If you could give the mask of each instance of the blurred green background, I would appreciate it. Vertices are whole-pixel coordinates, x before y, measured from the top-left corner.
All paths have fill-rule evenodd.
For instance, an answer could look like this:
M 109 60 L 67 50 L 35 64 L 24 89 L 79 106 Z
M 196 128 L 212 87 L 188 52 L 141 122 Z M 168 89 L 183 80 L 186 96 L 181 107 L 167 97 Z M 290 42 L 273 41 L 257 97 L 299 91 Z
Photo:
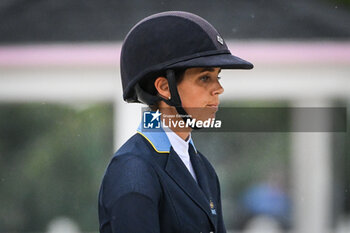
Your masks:
M 112 104 L 103 104 L 89 105 L 82 107 L 65 105 L 45 104 L 0 104 L 0 175 L 1 179 L 0 188 L 0 232 L 45 231 L 49 222 L 55 217 L 66 216 L 75 220 L 84 231 L 96 230 L 98 224 L 97 213 L 97 192 L 107 162 L 113 153 L 112 110 Z

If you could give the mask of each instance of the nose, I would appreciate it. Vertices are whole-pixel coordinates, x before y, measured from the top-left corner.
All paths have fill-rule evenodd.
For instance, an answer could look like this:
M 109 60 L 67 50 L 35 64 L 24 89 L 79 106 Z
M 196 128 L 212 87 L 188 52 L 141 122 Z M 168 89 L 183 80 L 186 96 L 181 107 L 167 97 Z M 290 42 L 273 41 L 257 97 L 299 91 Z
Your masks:
M 214 91 L 213 89 L 212 95 L 215 95 L 213 96 L 218 95 L 219 95 L 223 93 L 224 91 L 224 89 L 221 85 L 219 81 L 217 81 L 217 86 L 216 84 Z

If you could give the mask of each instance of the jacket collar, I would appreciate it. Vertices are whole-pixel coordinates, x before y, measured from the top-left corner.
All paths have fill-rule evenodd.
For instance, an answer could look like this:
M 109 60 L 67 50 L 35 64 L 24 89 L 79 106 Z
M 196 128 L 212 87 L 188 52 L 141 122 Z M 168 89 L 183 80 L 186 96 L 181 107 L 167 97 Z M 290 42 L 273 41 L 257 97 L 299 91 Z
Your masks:
M 157 128 L 159 129 L 155 129 L 149 130 L 151 129 L 144 129 L 143 126 L 142 121 L 137 130 L 137 134 L 138 133 L 144 137 L 152 146 L 156 152 L 161 153 L 170 153 L 171 144 L 163 128 L 164 127 Z M 190 141 L 196 152 L 197 152 L 192 139 L 191 137 Z

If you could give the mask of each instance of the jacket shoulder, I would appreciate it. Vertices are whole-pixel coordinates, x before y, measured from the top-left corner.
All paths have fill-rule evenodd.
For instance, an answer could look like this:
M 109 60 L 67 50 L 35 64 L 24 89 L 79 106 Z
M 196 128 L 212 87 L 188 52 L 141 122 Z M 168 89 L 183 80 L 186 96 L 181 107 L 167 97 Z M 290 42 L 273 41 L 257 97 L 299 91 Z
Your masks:
M 151 153 L 144 141 L 136 135 L 134 135 L 116 152 L 108 166 L 104 176 L 101 189 L 105 207 L 111 206 L 121 197 L 127 194 L 134 193 L 138 193 L 148 197 L 156 203 L 159 199 L 161 190 L 157 173 L 149 162 L 141 156 L 147 153 Z
M 133 154 L 150 153 L 152 152 L 151 147 L 146 141 L 139 133 L 136 133 L 121 146 L 115 154 L 114 157 L 119 156 L 125 154 Z

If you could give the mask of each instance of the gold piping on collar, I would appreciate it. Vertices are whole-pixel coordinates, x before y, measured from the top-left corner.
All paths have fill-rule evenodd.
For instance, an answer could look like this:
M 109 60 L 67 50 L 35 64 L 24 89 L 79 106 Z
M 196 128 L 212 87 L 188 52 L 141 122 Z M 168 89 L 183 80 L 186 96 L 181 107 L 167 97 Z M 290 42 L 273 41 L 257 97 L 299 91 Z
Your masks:
M 143 134 L 141 132 L 137 131 L 137 133 L 139 133 L 141 135 L 149 142 L 156 152 L 161 153 L 170 153 L 170 151 L 161 151 L 157 150 L 153 143 Z

